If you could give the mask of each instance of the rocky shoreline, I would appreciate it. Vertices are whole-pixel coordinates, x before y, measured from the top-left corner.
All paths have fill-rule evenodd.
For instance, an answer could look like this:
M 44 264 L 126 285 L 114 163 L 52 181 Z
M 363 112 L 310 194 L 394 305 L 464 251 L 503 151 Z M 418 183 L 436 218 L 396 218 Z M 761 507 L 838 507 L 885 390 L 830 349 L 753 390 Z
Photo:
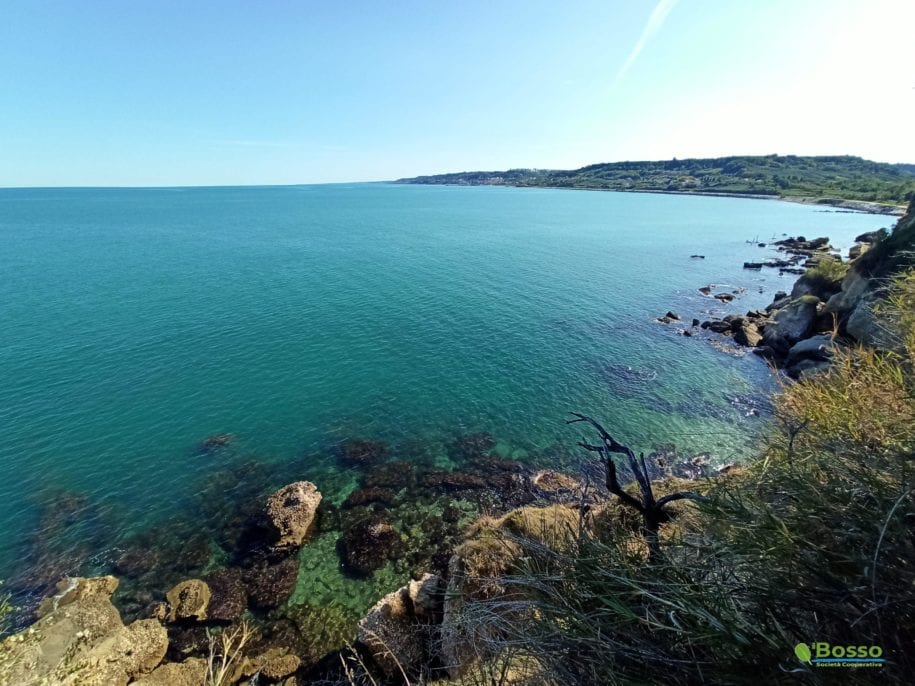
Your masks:
M 778 269 L 780 273 L 799 275 L 790 292 L 777 291 L 772 303 L 762 309 L 710 319 L 693 318 L 691 326 L 679 329 L 684 336 L 693 336 L 698 329 L 718 336 L 710 341 L 717 347 L 727 349 L 749 349 L 795 380 L 829 367 L 836 351 L 844 346 L 860 344 L 880 350 L 891 350 L 898 345 L 875 317 L 875 307 L 884 297 L 886 284 L 866 267 L 859 268 L 865 255 L 888 235 L 883 229 L 858 235 L 845 260 L 832 248 L 827 237 L 808 239 L 803 236 L 785 238 L 771 244 L 782 257 L 743 263 L 747 270 Z M 696 289 L 704 296 L 729 304 L 740 291 L 715 292 L 717 286 L 710 284 Z M 669 312 L 656 320 L 665 324 L 683 323 L 677 313 Z M 913 223 L 912 214 L 907 214 L 898 224 L 905 228 Z M 765 243 L 759 243 L 760 248 L 770 247 Z
M 240 517 L 228 522 L 223 540 L 233 542 L 229 556 L 219 565 L 165 557 L 145 540 L 123 550 L 111 563 L 112 575 L 89 578 L 63 577 L 42 601 L 30 626 L 0 642 L 0 683 L 191 685 L 204 684 L 214 639 L 247 633 L 244 647 L 228 667 L 225 683 L 346 683 L 341 665 L 354 658 L 380 682 L 401 683 L 402 671 L 430 670 L 442 678 L 458 676 L 470 647 L 462 638 L 460 598 L 494 590 L 477 587 L 484 565 L 509 566 L 512 555 L 494 554 L 492 540 L 510 552 L 507 535 L 547 530 L 566 536 L 556 527 L 578 520 L 582 506 L 595 507 L 607 500 L 599 475 L 543 469 L 495 455 L 495 441 L 486 433 L 457 437 L 451 449 L 465 464 L 457 470 L 391 460 L 385 444 L 371 440 L 350 440 L 341 445 L 337 459 L 360 472 L 357 487 L 338 505 L 326 499 L 314 483 L 296 480 L 264 497 L 236 504 Z M 379 599 L 361 618 L 342 616 L 329 606 L 314 606 L 296 597 L 313 548 L 321 556 L 328 535 L 341 568 L 352 578 L 369 579 L 396 561 L 405 572 L 402 584 Z M 672 482 L 714 475 L 706 456 L 683 458 L 666 450 L 648 456 L 655 478 Z M 180 578 L 166 588 L 157 582 L 162 578 Z

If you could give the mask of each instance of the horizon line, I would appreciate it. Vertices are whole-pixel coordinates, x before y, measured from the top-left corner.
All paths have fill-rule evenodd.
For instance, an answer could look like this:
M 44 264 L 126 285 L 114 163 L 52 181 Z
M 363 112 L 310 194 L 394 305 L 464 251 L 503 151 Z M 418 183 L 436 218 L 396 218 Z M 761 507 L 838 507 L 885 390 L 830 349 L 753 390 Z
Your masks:
M 383 183 L 396 183 L 402 180 L 418 178 L 471 173 L 490 173 L 520 170 L 551 171 L 575 171 L 593 166 L 605 164 L 638 163 L 720 159 L 730 157 L 762 158 L 769 157 L 830 158 L 852 157 L 866 161 L 894 166 L 915 164 L 911 162 L 895 162 L 881 161 L 849 153 L 816 155 L 768 153 L 769 154 L 736 154 L 701 157 L 676 157 L 649 159 L 628 159 L 590 163 L 577 167 L 564 168 L 554 167 L 516 166 L 490 170 L 480 169 L 467 169 L 459 171 L 442 171 L 423 173 L 390 179 L 300 182 L 276 183 L 238 183 L 160 184 L 128 184 L 120 185 L 98 184 L 30 185 L 0 186 L 0 190 L 16 190 L 117 189 L 168 189 L 290 187 Z

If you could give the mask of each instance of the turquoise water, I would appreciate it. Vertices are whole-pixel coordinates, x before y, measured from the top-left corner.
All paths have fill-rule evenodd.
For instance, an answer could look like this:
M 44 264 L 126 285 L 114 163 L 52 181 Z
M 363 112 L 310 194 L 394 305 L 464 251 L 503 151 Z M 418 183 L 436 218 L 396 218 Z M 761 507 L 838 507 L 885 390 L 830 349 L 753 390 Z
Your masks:
M 588 411 L 640 450 L 671 442 L 687 453 L 709 450 L 719 462 L 746 456 L 761 420 L 731 401 L 771 389 L 770 375 L 760 359 L 722 354 L 701 337 L 686 338 L 653 319 L 672 308 L 688 319 L 761 307 L 795 278 L 742 270 L 742 262 L 769 254 L 746 240 L 783 234 L 827 235 L 846 248 L 855 234 L 890 224 L 886 217 L 830 212 L 803 205 L 742 199 L 528 189 L 401 186 L 377 184 L 269 188 L 0 190 L 0 579 L 11 573 L 33 534 L 43 498 L 59 490 L 79 493 L 85 506 L 110 517 L 114 534 L 183 515 L 227 455 L 200 455 L 195 446 L 212 433 L 233 433 L 231 456 L 254 456 L 264 464 L 298 468 L 325 490 L 346 487 L 332 457 L 334 444 L 349 437 L 382 438 L 404 454 L 420 453 L 444 461 L 442 446 L 462 432 L 491 431 L 501 453 L 543 462 L 569 462 L 580 428 L 563 424 L 569 410 Z M 712 282 L 748 289 L 729 306 L 703 297 L 695 289 Z

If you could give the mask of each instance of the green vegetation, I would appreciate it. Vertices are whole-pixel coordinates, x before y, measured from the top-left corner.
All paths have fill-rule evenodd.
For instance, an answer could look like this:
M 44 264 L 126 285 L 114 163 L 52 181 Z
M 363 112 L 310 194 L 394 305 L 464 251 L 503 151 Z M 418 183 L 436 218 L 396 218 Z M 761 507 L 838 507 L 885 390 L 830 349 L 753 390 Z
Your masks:
M 906 216 L 897 225 L 892 232 L 874 245 L 872 249 L 862 255 L 856 262 L 856 269 L 866 276 L 877 277 L 882 277 L 915 267 L 915 205 L 911 205 Z
M 572 546 L 559 550 L 519 538 L 523 551 L 514 574 L 504 581 L 508 592 L 488 606 L 503 650 L 521 650 L 543 668 L 536 683 L 616 684 L 653 683 L 823 683 L 836 679 L 835 670 L 808 664 L 798 658 L 798 643 L 828 642 L 834 646 L 878 646 L 888 663 L 879 668 L 841 669 L 841 683 L 905 683 L 915 668 L 915 537 L 911 536 L 915 512 L 915 271 L 909 270 L 893 278 L 885 322 L 898 330 L 907 347 L 901 353 L 881 353 L 860 348 L 838 352 L 831 370 L 783 388 L 776 400 L 776 421 L 761 456 L 751 465 L 704 484 L 705 501 L 675 503 L 677 515 L 661 528 L 659 543 L 653 546 L 636 518 L 617 516 L 625 501 L 616 499 L 591 511 L 593 524 L 579 527 Z M 505 621 L 505 606 L 511 607 L 511 621 Z M 634 535 L 647 543 L 633 547 Z
M 836 259 L 822 259 L 814 266 L 806 270 L 803 278 L 816 289 L 814 292 L 837 292 L 848 271 L 849 263 Z
M 402 179 L 404 183 L 435 184 L 538 186 L 586 189 L 712 193 L 724 193 L 816 199 L 839 199 L 882 203 L 898 205 L 915 196 L 915 177 L 906 165 L 883 164 L 849 156 L 808 157 L 771 155 L 642 162 L 626 162 L 595 164 L 575 170 L 514 169 L 501 172 L 468 172 Z

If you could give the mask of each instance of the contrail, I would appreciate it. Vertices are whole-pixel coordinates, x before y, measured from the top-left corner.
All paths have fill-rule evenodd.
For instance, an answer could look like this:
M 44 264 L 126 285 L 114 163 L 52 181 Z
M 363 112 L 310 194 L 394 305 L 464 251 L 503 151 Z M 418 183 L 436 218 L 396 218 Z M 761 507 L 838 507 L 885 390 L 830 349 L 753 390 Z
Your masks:
M 635 62 L 647 44 L 661 28 L 668 15 L 679 0 L 659 0 L 651 14 L 637 42 L 619 71 L 615 80 L 614 85 L 620 83 L 626 74 Z

